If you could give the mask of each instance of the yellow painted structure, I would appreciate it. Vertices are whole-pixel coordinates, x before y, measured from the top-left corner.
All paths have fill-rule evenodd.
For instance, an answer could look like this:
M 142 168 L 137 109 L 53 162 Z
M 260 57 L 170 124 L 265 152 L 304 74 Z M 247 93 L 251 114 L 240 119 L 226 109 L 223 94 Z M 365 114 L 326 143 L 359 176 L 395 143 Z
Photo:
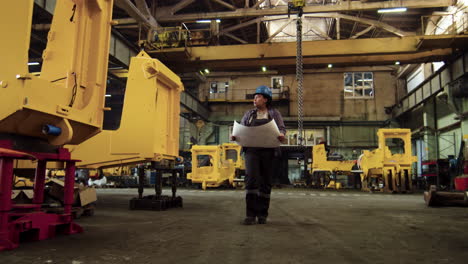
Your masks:
M 303 57 L 308 58 L 323 58 L 329 56 L 357 56 L 361 55 L 365 56 L 378 55 L 392 55 L 411 54 L 431 50 L 446 49 L 448 41 L 453 41 L 456 46 L 462 47 L 467 43 L 468 37 L 463 35 L 427 35 L 425 36 L 411 36 L 384 38 L 356 39 L 334 40 L 310 41 L 303 41 L 304 51 Z M 198 60 L 209 62 L 213 61 L 238 60 L 254 60 L 260 57 L 264 60 L 294 58 L 296 54 L 295 42 L 280 42 L 276 43 L 249 44 L 241 45 L 231 45 L 200 47 L 192 47 L 188 50 L 189 54 L 189 60 L 195 61 Z M 159 51 L 154 51 L 155 54 L 161 53 L 180 52 L 181 47 Z
M 75 146 L 69 146 L 74 158 L 83 160 L 76 165 L 82 168 L 118 167 L 122 165 L 152 161 L 173 163 L 178 156 L 179 144 L 180 94 L 183 90 L 183 85 L 179 77 L 157 59 L 152 59 L 143 51 L 131 59 L 124 100 L 120 127 L 116 130 L 105 130 L 82 144 Z
M 187 179 L 191 180 L 194 183 L 201 183 L 202 187 L 204 190 L 208 187 L 218 187 L 224 184 L 228 184 L 232 186 L 236 186 L 236 177 L 239 174 L 235 172 L 246 168 L 245 167 L 245 163 L 240 154 L 240 146 L 236 144 L 228 143 L 220 145 L 194 145 L 191 150 L 192 154 L 192 172 L 187 174 Z M 235 161 L 229 158 L 231 155 L 227 153 L 232 150 L 237 150 L 236 156 L 237 156 Z
M 295 7 L 304 7 L 305 5 L 305 0 L 293 0 L 292 3 L 294 6 Z
M 245 162 L 241 154 L 241 149 L 243 148 L 239 145 L 234 143 L 224 143 L 220 145 L 223 151 L 223 157 L 225 157 L 225 159 L 230 159 L 234 162 L 234 167 L 239 170 L 245 170 Z
M 312 154 L 312 159 L 313 159 L 311 171 L 312 175 L 320 173 L 325 173 L 334 174 L 339 173 L 348 174 L 350 173 L 355 162 L 354 160 L 335 161 L 331 161 L 327 160 L 327 155 L 324 144 L 313 145 Z M 331 180 L 325 188 L 333 188 L 337 189 L 341 188 L 341 183 L 336 183 L 336 180 Z
M 411 133 L 410 129 L 379 129 L 377 133 L 378 137 L 378 148 L 371 151 L 365 150 L 357 162 L 362 171 L 361 177 L 363 190 L 371 190 L 389 192 L 404 192 L 411 191 L 412 187 L 411 172 L 411 167 L 413 163 L 417 161 L 417 156 L 412 156 L 411 139 Z M 401 139 L 404 143 L 404 153 L 392 154 L 386 143 L 386 139 L 395 139 L 393 138 Z
M 101 131 L 102 126 L 106 85 L 113 0 L 57 1 L 46 48 L 43 54 L 43 65 L 40 77 L 31 75 L 28 70 L 28 53 L 31 34 L 31 28 L 34 0 L 23 0 L 21 1 L 0 1 L 0 30 L 2 37 L 0 52 L 0 104 L 0 133 L 10 133 L 44 139 L 54 145 L 79 144 Z M 60 136 L 45 135 L 42 131 L 43 125 L 51 125 L 61 128 Z
M 327 155 L 324 144 L 313 145 L 313 158 L 312 169 L 311 173 L 323 171 L 333 172 L 342 171 L 350 171 L 355 163 L 355 160 L 335 161 L 331 161 L 327 160 Z
M 34 182 L 32 181 L 28 178 L 15 176 L 14 179 L 14 187 L 17 188 L 25 187 L 32 188 L 34 187 Z
M 152 47 L 159 49 L 166 48 L 174 48 L 184 46 L 185 41 L 188 39 L 189 31 L 179 26 L 176 27 L 165 27 L 160 29 L 155 37 L 155 41 L 149 44 L 151 49 Z

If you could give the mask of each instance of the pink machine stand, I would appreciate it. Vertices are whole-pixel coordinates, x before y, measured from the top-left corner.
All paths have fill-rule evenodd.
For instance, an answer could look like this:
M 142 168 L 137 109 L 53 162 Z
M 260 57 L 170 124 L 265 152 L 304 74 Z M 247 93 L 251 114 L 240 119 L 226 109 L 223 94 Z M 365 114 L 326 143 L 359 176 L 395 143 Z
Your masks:
M 21 240 L 39 241 L 54 237 L 57 234 L 72 234 L 84 232 L 82 227 L 73 222 L 71 211 L 72 207 L 74 191 L 75 163 L 78 160 L 72 160 L 68 149 L 61 148 L 55 153 L 20 152 L 12 149 L 12 143 L 9 141 L 0 141 L 0 251 L 13 249 L 18 247 Z M 44 193 L 46 170 L 46 164 L 50 161 L 58 161 L 65 162 L 66 166 L 64 189 L 64 209 L 62 214 L 45 213 L 41 209 L 44 198 Z M 14 160 L 19 159 L 33 159 L 37 160 L 37 166 L 35 174 L 34 189 L 34 195 L 32 204 L 14 204 L 11 199 L 13 182 L 13 170 Z

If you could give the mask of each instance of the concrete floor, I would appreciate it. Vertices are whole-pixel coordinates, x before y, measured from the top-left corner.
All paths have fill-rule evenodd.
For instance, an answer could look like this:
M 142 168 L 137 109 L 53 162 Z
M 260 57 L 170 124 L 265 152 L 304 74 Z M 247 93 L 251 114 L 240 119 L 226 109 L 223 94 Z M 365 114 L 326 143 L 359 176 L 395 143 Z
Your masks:
M 184 199 L 184 207 L 161 212 L 149 211 L 128 211 L 128 200 L 136 194 L 136 189 L 102 189 L 98 192 L 99 202 L 95 216 L 82 218 L 76 221 L 85 228 L 85 233 L 71 236 L 61 236 L 47 241 L 24 243 L 16 250 L 0 252 L 0 263 L 68 263 L 72 264 L 89 263 L 221 263 L 416 263 L 468 263 L 468 208 L 426 208 L 421 194 L 401 195 L 370 194 L 358 192 L 321 191 L 302 189 L 273 189 L 269 221 L 267 225 L 240 226 L 244 213 L 243 190 L 179 190 Z M 145 194 L 153 194 L 152 190 L 147 189 Z

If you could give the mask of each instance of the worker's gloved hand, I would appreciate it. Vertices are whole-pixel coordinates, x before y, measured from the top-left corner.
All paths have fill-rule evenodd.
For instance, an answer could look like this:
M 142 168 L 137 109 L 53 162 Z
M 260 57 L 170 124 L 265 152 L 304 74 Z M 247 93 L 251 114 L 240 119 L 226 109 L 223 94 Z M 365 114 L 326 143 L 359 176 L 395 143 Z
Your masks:
M 279 137 L 278 135 L 278 139 L 280 142 L 284 142 L 285 138 L 284 134 L 282 133 L 280 133 Z
M 236 141 L 236 137 L 231 135 L 230 138 L 231 141 Z

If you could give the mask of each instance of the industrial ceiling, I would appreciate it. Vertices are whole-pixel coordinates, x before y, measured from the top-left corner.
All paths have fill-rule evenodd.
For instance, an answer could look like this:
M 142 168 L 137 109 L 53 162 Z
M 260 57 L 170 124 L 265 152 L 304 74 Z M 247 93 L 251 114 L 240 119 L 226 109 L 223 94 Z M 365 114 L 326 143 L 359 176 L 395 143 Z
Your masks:
M 262 66 L 281 71 L 293 70 L 295 62 L 295 26 L 296 14 L 292 13 L 288 16 L 287 0 L 181 0 L 177 1 L 163 0 L 115 0 L 113 33 L 125 47 L 130 49 L 130 56 L 142 48 L 180 74 L 194 72 L 207 67 L 212 71 L 257 71 Z M 307 0 L 303 16 L 304 68 L 320 68 L 332 63 L 338 66 L 348 66 L 393 64 L 397 60 L 403 64 L 443 60 L 452 54 L 454 50 L 466 47 L 466 35 L 455 36 L 449 32 L 436 36 L 426 30 L 427 25 L 450 15 L 447 9 L 458 2 L 454 0 L 391 0 L 387 1 L 357 0 Z M 46 6 L 54 4 L 52 0 L 36 0 L 36 7 L 34 12 L 31 52 L 31 60 L 40 60 L 53 10 L 48 12 Z M 378 13 L 379 9 L 406 7 L 406 13 Z M 115 58 L 120 56 L 111 56 L 111 60 L 117 67 L 121 66 L 125 68 L 125 60 Z

